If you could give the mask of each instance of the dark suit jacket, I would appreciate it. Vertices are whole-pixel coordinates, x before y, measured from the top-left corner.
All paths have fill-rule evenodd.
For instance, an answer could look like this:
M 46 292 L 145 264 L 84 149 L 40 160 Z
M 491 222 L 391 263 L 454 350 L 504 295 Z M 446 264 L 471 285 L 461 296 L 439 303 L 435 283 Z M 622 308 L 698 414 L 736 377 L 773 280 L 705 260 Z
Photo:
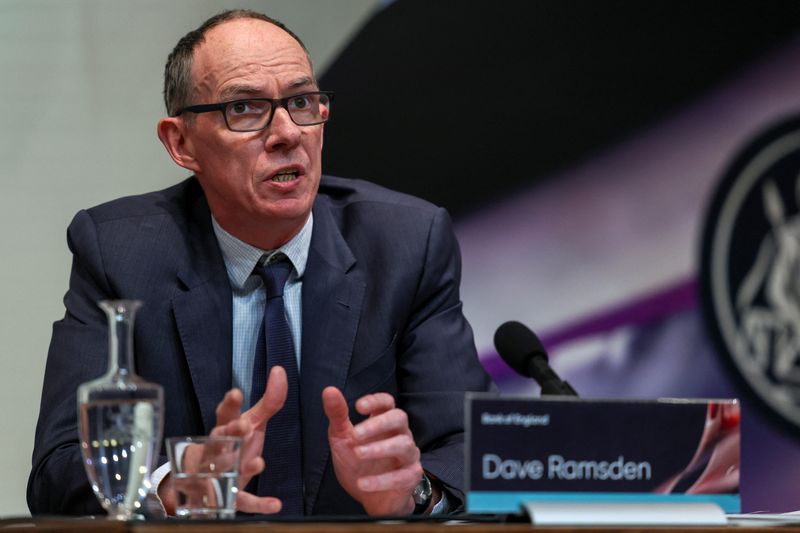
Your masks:
M 333 473 L 326 433 L 328 424 L 321 405 L 321 390 L 330 384 L 342 389 L 350 405 L 363 394 L 380 391 L 390 392 L 409 416 L 411 430 L 422 453 L 422 465 L 458 496 L 463 486 L 463 392 L 469 390 L 485 390 L 491 385 L 477 358 L 471 330 L 463 315 L 459 296 L 460 257 L 447 212 L 426 202 L 360 181 L 323 177 L 314 209 L 314 226 L 303 284 L 302 366 L 301 381 L 305 506 L 307 514 L 364 513 L 363 509 L 342 490 Z M 198 182 L 193 177 L 164 191 L 120 199 L 77 214 L 67 231 L 73 262 L 64 318 L 55 323 L 49 351 L 27 495 L 31 513 L 87 514 L 101 511 L 90 489 L 80 457 L 76 425 L 76 387 L 102 374 L 107 368 L 107 323 L 96 302 L 103 299 L 141 299 L 144 303 L 135 323 L 135 366 L 142 378 L 165 386 L 165 436 L 207 434 L 215 424 L 215 407 L 232 384 L 232 294 L 222 256 L 212 229 L 208 205 Z

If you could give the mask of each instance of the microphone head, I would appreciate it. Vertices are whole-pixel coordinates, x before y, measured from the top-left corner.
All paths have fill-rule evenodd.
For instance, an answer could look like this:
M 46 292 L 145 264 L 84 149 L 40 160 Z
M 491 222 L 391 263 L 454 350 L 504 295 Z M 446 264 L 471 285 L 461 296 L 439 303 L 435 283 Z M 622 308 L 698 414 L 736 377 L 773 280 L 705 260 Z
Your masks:
M 496 331 L 494 338 L 494 344 L 500 356 L 515 372 L 527 377 L 532 377 L 530 371 L 530 361 L 536 357 L 541 357 L 547 360 L 547 355 L 541 341 L 529 328 L 517 321 L 510 321 L 501 325 Z

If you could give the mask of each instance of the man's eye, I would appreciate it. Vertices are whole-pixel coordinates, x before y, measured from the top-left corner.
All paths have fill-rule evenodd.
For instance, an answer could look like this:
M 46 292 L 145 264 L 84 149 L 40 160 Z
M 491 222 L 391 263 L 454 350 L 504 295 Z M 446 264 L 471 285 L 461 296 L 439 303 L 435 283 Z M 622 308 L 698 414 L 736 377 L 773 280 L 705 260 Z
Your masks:
M 236 114 L 241 114 L 247 112 L 247 111 L 249 107 L 247 103 L 245 102 L 238 102 L 231 105 L 231 111 Z
M 309 96 L 297 96 L 292 98 L 290 104 L 292 108 L 297 109 L 304 109 L 310 105 Z
M 253 114 L 260 114 L 264 112 L 264 105 L 259 102 L 249 101 L 237 101 L 229 105 L 229 113 L 234 115 Z

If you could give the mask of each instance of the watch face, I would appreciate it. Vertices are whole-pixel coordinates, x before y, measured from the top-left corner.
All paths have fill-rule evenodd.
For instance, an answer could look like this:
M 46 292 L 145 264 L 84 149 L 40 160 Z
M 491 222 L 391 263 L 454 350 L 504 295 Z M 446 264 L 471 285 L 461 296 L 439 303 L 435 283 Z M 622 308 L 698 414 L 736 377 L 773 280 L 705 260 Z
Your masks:
M 414 502 L 418 505 L 428 504 L 432 496 L 432 490 L 430 482 L 427 476 L 423 475 L 422 480 L 418 483 L 413 492 L 413 496 Z

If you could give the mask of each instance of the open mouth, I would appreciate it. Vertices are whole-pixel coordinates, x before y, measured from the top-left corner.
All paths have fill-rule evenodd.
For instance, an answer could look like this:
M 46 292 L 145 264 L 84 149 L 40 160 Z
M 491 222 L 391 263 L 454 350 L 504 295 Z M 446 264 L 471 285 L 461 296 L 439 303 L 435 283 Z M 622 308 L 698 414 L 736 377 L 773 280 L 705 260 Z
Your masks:
M 270 181 L 282 183 L 291 181 L 297 179 L 298 174 L 298 170 L 285 170 L 281 171 L 270 178 Z

